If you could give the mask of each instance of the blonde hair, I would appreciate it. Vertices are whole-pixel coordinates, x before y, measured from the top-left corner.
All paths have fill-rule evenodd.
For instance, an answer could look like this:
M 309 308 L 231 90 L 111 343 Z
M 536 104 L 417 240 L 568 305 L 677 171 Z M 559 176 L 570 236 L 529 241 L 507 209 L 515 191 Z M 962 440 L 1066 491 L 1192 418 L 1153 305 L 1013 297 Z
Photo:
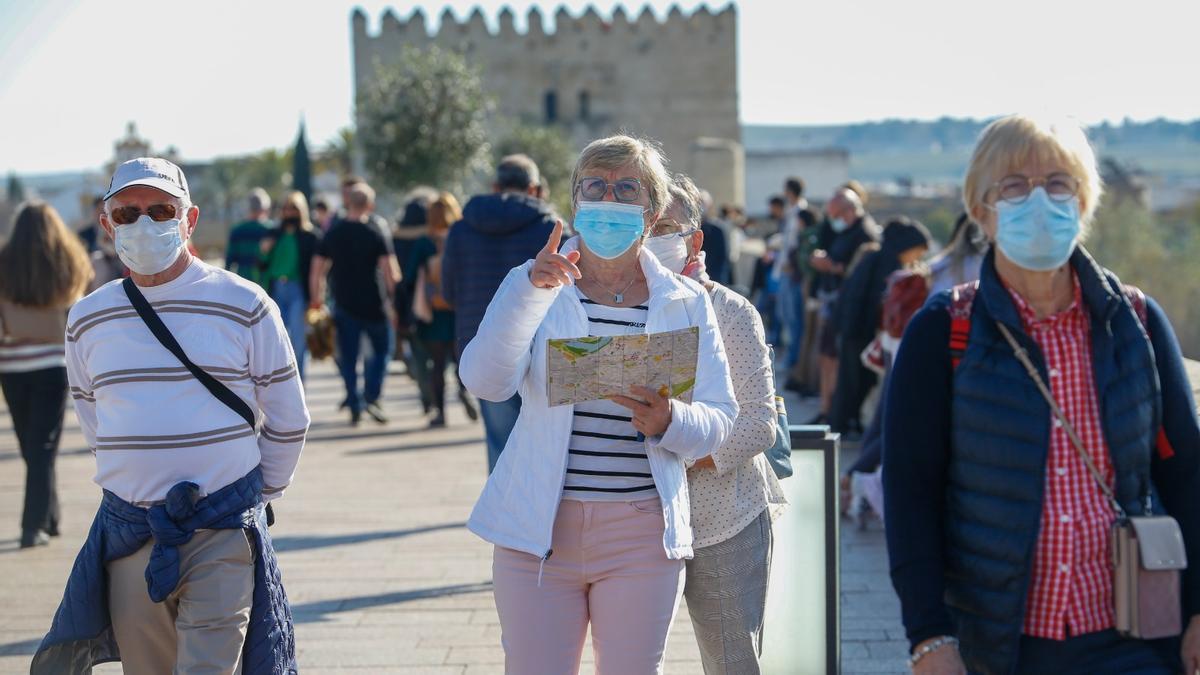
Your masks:
M 462 213 L 459 203 L 452 193 L 442 191 L 433 202 L 429 205 L 427 213 L 427 222 L 431 231 L 436 231 L 448 229 L 452 225 L 462 219 Z
M 298 210 L 300 219 L 300 229 L 304 231 L 310 231 L 313 227 L 310 218 L 308 203 L 303 193 L 299 191 L 290 191 L 284 197 L 280 205 L 281 209 L 290 206 Z
M 983 130 L 973 152 L 964 181 L 963 200 L 967 213 L 974 219 L 978 220 L 977 214 L 984 208 L 987 195 L 996 182 L 1011 174 L 1030 161 L 1061 163 L 1080 182 L 1078 194 L 1082 225 L 1086 228 L 1091 222 L 1103 191 L 1095 154 L 1082 128 L 1076 121 L 1064 119 L 1055 120 L 1036 118 L 1024 115 L 1010 115 L 994 121 Z
M 657 142 L 652 140 L 619 134 L 591 141 L 581 152 L 571 176 L 573 201 L 577 202 L 575 195 L 580 178 L 585 176 L 584 171 L 595 169 L 609 171 L 628 166 L 634 167 L 643 189 L 647 192 L 653 219 L 660 217 L 670 204 L 670 178 L 666 169 L 666 161 Z

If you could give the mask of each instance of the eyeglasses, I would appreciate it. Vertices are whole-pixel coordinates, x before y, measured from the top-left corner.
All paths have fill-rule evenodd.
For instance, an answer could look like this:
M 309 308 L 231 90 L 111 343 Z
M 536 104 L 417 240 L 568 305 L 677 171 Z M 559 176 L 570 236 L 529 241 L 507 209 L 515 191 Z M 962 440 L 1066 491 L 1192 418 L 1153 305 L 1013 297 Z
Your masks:
M 998 199 L 1014 204 L 1018 204 L 1024 202 L 1036 186 L 1043 186 L 1048 196 L 1054 201 L 1065 202 L 1076 196 L 1080 186 L 1080 181 L 1071 175 L 1059 172 L 1051 174 L 1043 178 L 1031 178 L 1019 174 L 1011 175 L 993 184 L 992 188 L 997 190 Z
M 584 177 L 578 181 L 576 187 L 581 199 L 588 201 L 596 201 L 603 200 L 610 187 L 617 202 L 629 203 L 634 202 L 641 196 L 641 185 L 639 179 L 629 178 L 622 178 L 611 184 L 601 177 Z
M 649 231 L 649 237 L 656 237 L 674 235 L 681 237 L 685 237 L 690 235 L 695 232 L 698 228 L 679 223 L 672 220 L 663 219 L 656 222 Z
M 155 204 L 148 207 L 144 213 L 157 222 L 163 222 L 176 218 L 181 208 L 174 204 Z M 138 206 L 124 206 L 112 209 L 110 216 L 111 220 L 118 225 L 124 225 L 134 223 L 144 212 Z

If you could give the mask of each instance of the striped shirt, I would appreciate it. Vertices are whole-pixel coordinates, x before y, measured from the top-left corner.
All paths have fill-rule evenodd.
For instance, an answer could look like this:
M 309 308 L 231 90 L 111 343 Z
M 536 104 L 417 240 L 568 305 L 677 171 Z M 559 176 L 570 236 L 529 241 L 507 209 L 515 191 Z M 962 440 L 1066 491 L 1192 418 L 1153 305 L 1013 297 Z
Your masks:
M 232 390 L 258 413 L 259 429 L 251 429 L 240 416 L 214 397 L 150 332 L 130 304 L 120 281 L 109 282 L 76 304 L 67 318 L 66 353 L 70 391 L 85 439 L 96 455 L 95 483 L 128 501 L 142 504 L 162 500 L 170 488 L 180 481 L 194 481 L 205 495 L 228 485 L 261 464 L 267 500 L 279 496 L 291 480 L 304 442 L 309 418 L 294 356 L 276 306 L 258 286 L 195 259 L 181 276 L 165 284 L 140 289 L 191 360 Z
M 20 373 L 65 366 L 64 348 L 62 344 L 34 343 L 0 339 L 0 373 Z
M 23 308 L 18 313 L 15 306 L 0 300 L 0 373 L 22 373 L 65 366 L 64 348 L 62 342 L 62 327 L 67 311 L 66 307 L 38 309 Z M 34 340 L 17 337 L 23 334 L 22 328 L 28 330 L 30 326 L 13 325 L 22 321 L 39 323 L 39 328 L 44 329 L 53 326 L 58 337 L 54 340 Z M 36 334 L 44 334 L 47 330 L 37 330 Z
M 608 400 L 599 400 L 575 404 L 563 498 L 584 501 L 635 501 L 657 496 L 657 490 L 652 477 L 644 442 L 631 423 L 631 411 Z M 622 308 L 600 305 L 587 298 L 576 286 L 575 291 L 588 317 L 590 336 L 611 336 L 644 333 L 648 311 L 645 305 Z

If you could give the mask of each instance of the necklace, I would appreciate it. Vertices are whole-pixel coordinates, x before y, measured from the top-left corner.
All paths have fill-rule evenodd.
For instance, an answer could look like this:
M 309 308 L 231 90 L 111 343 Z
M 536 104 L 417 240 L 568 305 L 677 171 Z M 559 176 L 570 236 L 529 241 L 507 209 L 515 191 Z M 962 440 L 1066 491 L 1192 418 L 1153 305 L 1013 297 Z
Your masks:
M 624 297 L 624 293 L 627 292 L 637 279 L 634 277 L 619 293 L 611 290 L 592 279 L 590 281 L 600 289 L 612 294 L 613 302 L 618 305 L 623 303 Z

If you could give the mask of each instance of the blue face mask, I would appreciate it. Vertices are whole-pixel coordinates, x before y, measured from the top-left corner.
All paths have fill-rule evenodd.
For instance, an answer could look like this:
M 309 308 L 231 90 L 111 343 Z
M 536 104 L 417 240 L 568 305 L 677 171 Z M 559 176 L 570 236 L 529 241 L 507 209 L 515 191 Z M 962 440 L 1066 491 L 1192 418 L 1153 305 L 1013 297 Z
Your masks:
M 1051 199 L 1042 186 L 1037 186 L 1024 201 L 1016 204 L 1001 200 L 996 203 L 997 221 L 996 243 L 1006 257 L 1020 267 L 1034 271 L 1048 271 L 1056 269 L 1067 263 L 1075 248 L 1080 230 L 1080 214 L 1078 197 L 1073 197 L 1065 202 Z
M 642 235 L 644 230 L 643 209 L 640 205 L 601 201 L 582 201 L 577 204 L 573 226 L 582 237 L 584 243 L 591 252 L 603 259 L 614 259 L 626 252 Z
M 840 218 L 835 218 L 830 221 L 831 227 L 835 233 L 840 233 L 845 231 L 848 227 L 848 223 L 844 219 Z

